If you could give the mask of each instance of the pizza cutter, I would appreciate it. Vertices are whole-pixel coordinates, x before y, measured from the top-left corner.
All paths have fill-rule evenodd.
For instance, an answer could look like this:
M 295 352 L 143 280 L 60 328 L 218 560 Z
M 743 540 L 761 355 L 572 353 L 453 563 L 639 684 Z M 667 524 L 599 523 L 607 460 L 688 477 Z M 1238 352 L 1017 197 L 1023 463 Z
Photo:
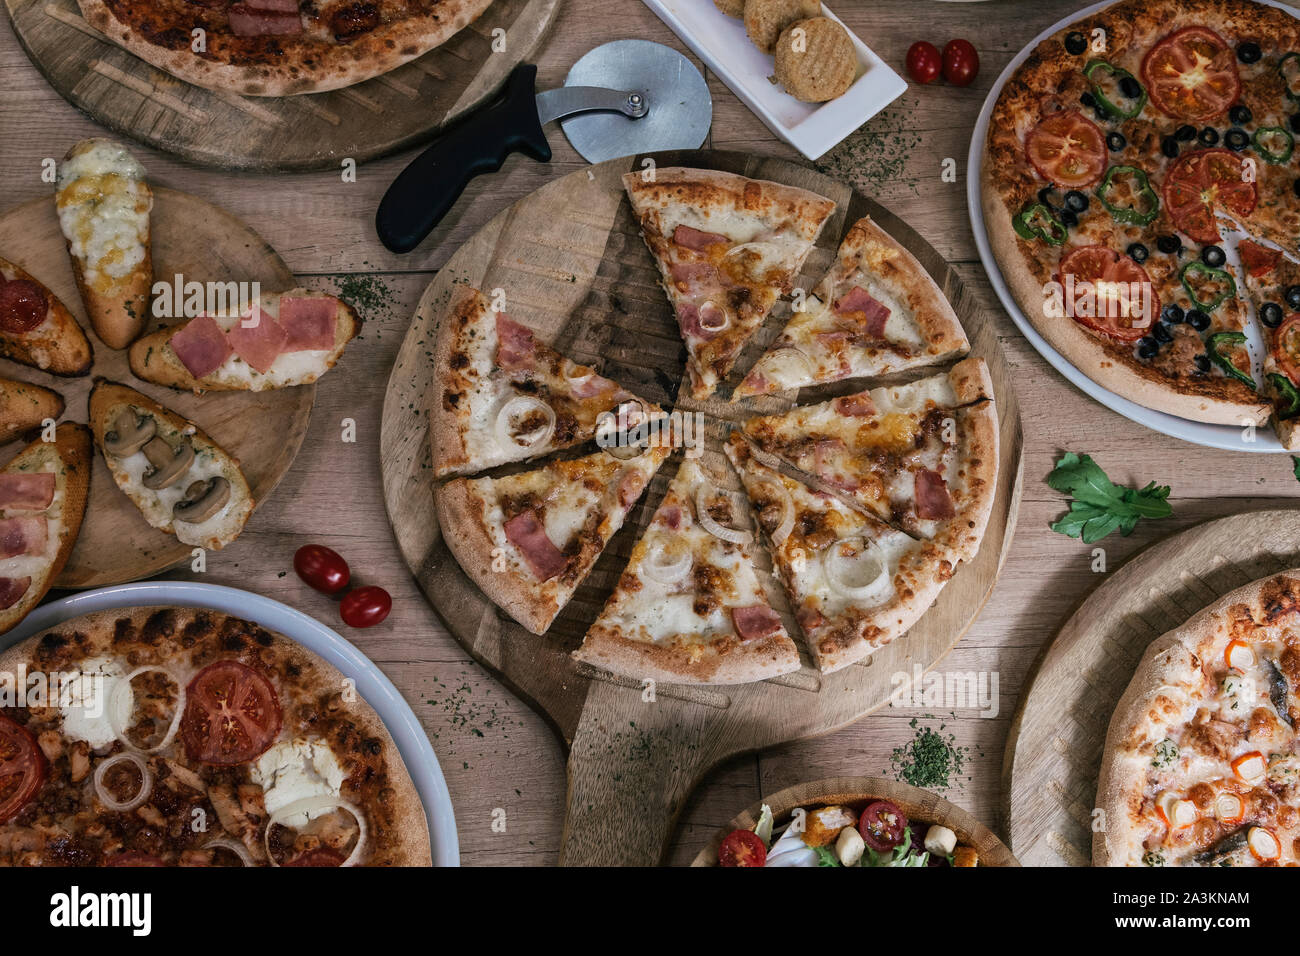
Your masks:
M 574 149 L 592 163 L 645 152 L 698 148 L 708 134 L 712 117 L 711 95 L 702 74 L 684 55 L 662 44 L 636 38 L 605 43 L 589 51 L 571 69 L 562 88 L 535 92 L 536 65 L 522 63 L 511 72 L 501 96 L 442 135 L 399 174 L 381 200 L 376 216 L 377 234 L 387 249 L 401 254 L 413 250 L 449 212 L 471 179 L 478 174 L 497 171 L 514 150 L 545 163 L 553 156 L 542 127 L 557 119 Z

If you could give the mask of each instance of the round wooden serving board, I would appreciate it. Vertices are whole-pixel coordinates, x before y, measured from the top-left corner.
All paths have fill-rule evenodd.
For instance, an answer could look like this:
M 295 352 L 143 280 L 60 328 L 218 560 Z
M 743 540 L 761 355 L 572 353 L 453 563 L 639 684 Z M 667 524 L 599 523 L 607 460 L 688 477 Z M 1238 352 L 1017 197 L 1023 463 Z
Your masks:
M 74 378 L 56 377 L 21 364 L 0 360 L 0 375 L 51 387 L 65 398 L 64 420 L 86 422 L 87 400 L 95 376 L 130 385 L 197 424 L 239 461 L 257 504 L 264 502 L 293 462 L 305 434 L 315 394 L 314 384 L 263 392 L 209 392 L 201 396 L 139 381 L 129 371 L 126 352 L 108 348 L 93 333 L 80 300 L 52 197 L 28 202 L 0 215 L 0 257 L 16 262 L 43 283 L 70 309 L 90 338 L 95 353 L 91 375 Z M 265 293 L 294 287 L 294 279 L 287 266 L 261 238 L 237 218 L 195 196 L 155 186 L 155 203 L 151 217 L 152 251 L 155 277 L 161 281 L 181 273 L 187 281 L 259 281 Z M 77 542 L 55 588 L 86 588 L 106 586 L 150 576 L 190 559 L 191 547 L 150 526 L 129 499 L 118 488 L 96 448 L 87 509 Z M 22 446 L 15 443 L 4 457 L 7 462 Z M 150 327 L 181 320 L 155 320 Z
M 731 820 L 692 861 L 692 867 L 716 867 L 719 846 L 727 834 L 737 829 L 751 829 L 757 822 L 764 802 L 770 807 L 776 825 L 781 826 L 795 809 L 831 805 L 846 805 L 859 813 L 870 801 L 882 799 L 891 801 L 912 821 L 945 826 L 954 831 L 959 843 L 974 847 L 978 852 L 980 866 L 1013 867 L 1021 865 L 998 837 L 966 811 L 932 792 L 890 779 L 869 777 L 843 777 L 826 779 L 791 786 L 751 806 Z
M 441 46 L 402 67 L 368 81 L 332 92 L 272 98 L 213 91 L 180 80 L 113 44 L 84 20 L 75 0 L 4 0 L 17 36 L 28 56 L 59 94 L 106 127 L 151 146 L 212 167 L 268 171 L 337 168 L 346 157 L 363 162 L 415 144 L 492 97 L 513 68 L 535 52 L 554 17 L 560 0 L 495 0 L 480 18 Z M 493 30 L 506 30 L 505 52 L 493 52 Z
M 1248 512 L 1208 522 L 1149 547 L 1111 575 L 1073 614 L 1039 661 L 1010 728 L 1003 768 L 1004 817 L 1012 848 L 1026 866 L 1090 866 L 1096 786 L 1106 734 L 1112 714 L 1148 644 L 1224 595 L 1255 580 L 1300 565 L 1300 510 Z
M 886 703 L 893 674 L 917 663 L 928 669 L 959 640 L 988 598 L 1010 541 L 1020 492 L 1022 439 L 1015 397 L 993 326 L 936 251 L 897 218 L 847 186 L 804 166 L 773 158 L 698 150 L 653 154 L 656 165 L 716 168 L 811 189 L 839 203 L 802 275 L 808 288 L 826 271 L 848 226 L 867 213 L 914 253 L 951 300 L 978 354 L 990 364 L 1001 418 L 1001 463 L 997 498 L 982 549 L 973 564 L 961 566 L 932 609 L 907 635 L 862 663 L 827 677 L 808 664 L 793 674 L 755 684 L 712 687 L 658 685 L 653 703 L 643 700 L 641 683 L 576 664 L 570 657 L 606 599 L 677 467 L 677 457 L 669 459 L 576 595 L 544 636 L 533 636 L 495 607 L 463 573 L 442 540 L 436 519 L 426 412 L 436 328 L 453 282 L 506 290 L 509 314 L 574 360 L 592 365 L 634 393 L 664 407 L 703 411 L 714 420 L 703 464 L 740 488 L 716 441 L 745 410 L 718 398 L 702 403 L 675 400 L 686 357 L 679 330 L 621 186 L 621 174 L 640 167 L 638 156 L 602 163 L 550 183 L 498 215 L 455 253 L 425 292 L 394 366 L 382 415 L 381 464 L 387 509 L 406 562 L 453 634 L 471 654 L 550 720 L 570 749 L 568 810 L 563 840 L 562 863 L 656 865 L 684 801 L 708 768 L 735 754 L 831 731 Z M 783 302 L 737 365 L 744 370 L 790 316 Z M 782 591 L 761 548 L 755 554 L 769 597 L 797 635 Z M 768 397 L 773 410 L 789 405 Z

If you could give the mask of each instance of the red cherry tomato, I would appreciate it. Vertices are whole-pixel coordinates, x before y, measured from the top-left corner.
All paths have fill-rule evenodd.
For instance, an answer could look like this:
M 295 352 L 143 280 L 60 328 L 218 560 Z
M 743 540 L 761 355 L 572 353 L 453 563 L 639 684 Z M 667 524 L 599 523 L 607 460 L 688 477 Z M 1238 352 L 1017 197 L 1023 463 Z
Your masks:
M 353 628 L 366 628 L 379 624 L 388 616 L 392 606 L 392 599 L 386 590 L 377 586 L 366 586 L 351 591 L 340 602 L 340 614 L 344 622 Z
M 726 835 L 719 848 L 718 855 L 719 865 L 723 867 L 763 867 L 766 861 L 767 851 L 762 839 L 750 830 L 736 830 Z
M 345 560 L 335 551 L 327 547 L 319 545 L 304 545 L 297 550 L 294 559 L 294 568 L 299 577 L 312 588 L 327 594 L 335 594 L 347 587 L 350 581 L 350 570 Z
M 919 41 L 912 44 L 908 51 L 906 61 L 906 67 L 909 74 L 914 81 L 920 84 L 929 84 L 938 77 L 940 73 L 942 60 L 940 52 L 933 44 L 926 41 Z
M 967 86 L 976 78 L 979 68 L 979 57 L 974 47 L 969 41 L 962 39 L 953 39 L 946 44 L 942 57 L 942 73 L 945 80 L 954 86 Z
M 858 829 L 866 844 L 879 852 L 889 851 L 901 844 L 908 834 L 908 820 L 901 810 L 894 804 L 888 801 L 875 801 L 864 808 L 858 823 Z

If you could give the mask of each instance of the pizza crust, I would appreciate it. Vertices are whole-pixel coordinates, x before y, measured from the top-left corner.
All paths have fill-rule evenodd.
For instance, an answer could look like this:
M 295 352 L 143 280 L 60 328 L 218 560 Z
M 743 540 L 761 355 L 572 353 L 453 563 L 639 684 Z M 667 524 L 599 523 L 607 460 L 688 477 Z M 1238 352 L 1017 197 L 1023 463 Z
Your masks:
M 737 684 L 763 680 L 798 670 L 800 666 L 797 651 L 784 631 L 745 645 L 733 635 L 726 644 L 704 644 L 698 656 L 679 646 L 664 646 L 626 638 L 612 628 L 597 625 L 588 631 L 581 648 L 573 653 L 574 659 L 617 673 L 664 682 L 719 685 Z
M 276 37 L 285 46 L 285 52 L 266 51 L 267 64 L 242 65 L 200 58 L 186 45 L 174 50 L 153 43 L 117 18 L 107 0 L 77 0 L 87 22 L 114 43 L 156 67 L 199 87 L 251 96 L 281 96 L 323 92 L 350 86 L 387 73 L 439 46 L 474 21 L 486 10 L 492 0 L 434 0 L 432 14 L 424 17 L 408 17 L 381 26 L 347 44 L 335 44 L 312 40 L 309 46 L 291 43 L 294 38 Z M 296 59 L 310 61 L 300 67 L 291 62 Z

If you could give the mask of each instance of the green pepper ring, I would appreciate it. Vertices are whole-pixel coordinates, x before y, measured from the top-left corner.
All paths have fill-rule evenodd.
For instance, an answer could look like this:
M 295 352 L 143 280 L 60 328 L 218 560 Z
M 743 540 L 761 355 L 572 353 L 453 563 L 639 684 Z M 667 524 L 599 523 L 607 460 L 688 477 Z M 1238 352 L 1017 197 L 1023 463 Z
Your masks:
M 1018 236 L 1027 241 L 1041 239 L 1052 245 L 1064 245 L 1068 236 L 1065 226 L 1061 224 L 1049 207 L 1042 203 L 1033 203 L 1020 211 L 1013 219 L 1013 227 Z M 1048 218 L 1053 228 L 1051 235 L 1038 228 L 1031 226 L 1028 219 L 1036 213 L 1040 213 Z
M 1084 73 L 1086 79 L 1090 82 L 1094 96 L 1103 110 L 1118 118 L 1131 119 L 1139 115 L 1147 103 L 1148 95 L 1146 90 L 1133 74 L 1104 60 L 1094 60 L 1085 66 Z M 1103 70 L 1120 79 L 1126 77 L 1138 82 L 1141 92 L 1131 110 L 1124 110 L 1107 97 L 1092 75 L 1099 70 Z
M 1278 410 L 1279 418 L 1290 418 L 1300 414 L 1300 392 L 1287 376 L 1279 373 L 1269 373 L 1268 378 L 1274 389 L 1286 403 L 1285 407 Z
M 1213 311 L 1228 298 L 1236 294 L 1236 285 L 1235 280 L 1231 274 L 1225 270 L 1208 266 L 1198 260 L 1194 260 L 1187 263 L 1181 271 L 1180 276 L 1181 283 L 1189 298 L 1197 307 L 1207 312 Z M 1226 289 L 1209 301 L 1203 301 L 1197 297 L 1190 283 L 1188 274 L 1193 272 L 1197 274 L 1213 278 L 1226 283 Z
M 1253 133 L 1252 142 L 1256 151 L 1268 164 L 1279 165 L 1288 163 L 1294 152 L 1294 138 L 1288 130 L 1282 127 L 1260 127 Z M 1285 136 L 1285 146 L 1281 152 L 1274 152 L 1261 144 L 1261 135 L 1277 135 Z
M 1095 191 L 1096 196 L 1115 220 L 1120 223 L 1136 225 L 1149 225 L 1159 214 L 1160 200 L 1144 170 L 1131 165 L 1116 165 L 1110 167 Z M 1114 177 L 1118 173 L 1127 173 L 1132 175 L 1139 186 L 1137 193 L 1139 199 L 1146 197 L 1151 207 L 1147 213 L 1142 213 L 1135 207 L 1118 207 L 1111 204 L 1106 197 Z
M 1257 388 L 1256 384 L 1251 376 L 1241 370 L 1226 357 L 1220 350 L 1221 346 L 1226 343 L 1236 345 L 1245 343 L 1246 337 L 1243 332 L 1226 331 L 1213 334 L 1207 339 L 1206 345 L 1208 357 L 1230 377 L 1234 378 L 1248 385 L 1253 389 Z

